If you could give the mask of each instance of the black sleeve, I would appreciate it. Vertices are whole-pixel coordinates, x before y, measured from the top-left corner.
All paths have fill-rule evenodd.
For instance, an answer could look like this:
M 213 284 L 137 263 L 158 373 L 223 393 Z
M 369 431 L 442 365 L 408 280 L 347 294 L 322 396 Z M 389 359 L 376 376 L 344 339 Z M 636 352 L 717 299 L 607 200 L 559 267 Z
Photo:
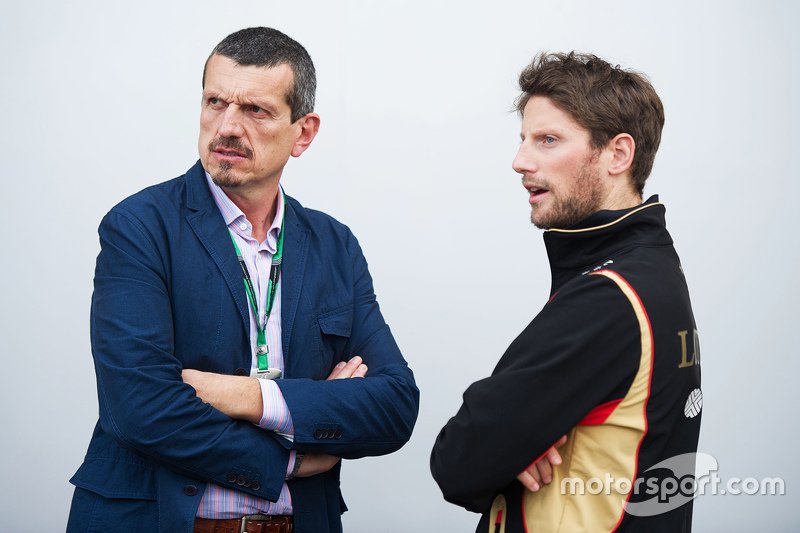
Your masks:
M 439 433 L 431 455 L 431 470 L 447 501 L 481 513 L 489 507 L 496 492 L 510 483 L 598 405 L 624 396 L 638 368 L 641 351 L 641 333 L 632 305 L 614 282 L 604 276 L 586 275 L 565 285 L 508 348 L 490 377 L 474 383 L 465 392 L 461 408 Z

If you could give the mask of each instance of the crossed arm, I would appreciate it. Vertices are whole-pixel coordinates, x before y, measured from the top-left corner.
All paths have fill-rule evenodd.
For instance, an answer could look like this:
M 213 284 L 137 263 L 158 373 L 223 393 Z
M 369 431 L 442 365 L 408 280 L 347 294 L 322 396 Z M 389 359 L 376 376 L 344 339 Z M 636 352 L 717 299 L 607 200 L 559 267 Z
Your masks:
M 495 495 L 515 479 L 534 492 L 552 477 L 551 465 L 560 463 L 553 453 L 553 443 L 561 444 L 563 437 L 596 407 L 615 398 L 615 394 L 626 391 L 638 367 L 637 353 L 641 353 L 641 340 L 635 314 L 625 295 L 604 276 L 586 276 L 565 286 L 509 347 L 491 376 L 475 383 L 466 390 L 461 410 L 442 428 L 431 456 L 431 470 L 446 499 L 473 511 L 482 512 L 489 508 Z M 547 458 L 548 464 L 540 461 L 530 464 L 539 457 Z M 569 324 L 569 334 L 565 334 L 563 324 Z
M 527 489 L 533 492 L 537 492 L 543 484 L 549 484 L 552 480 L 552 466 L 556 466 L 561 464 L 562 460 L 557 450 L 566 443 L 567 437 L 566 435 L 558 440 L 552 447 L 548 449 L 544 456 L 535 462 L 517 476 L 516 477 Z
M 263 415 L 263 403 L 260 385 L 255 378 L 219 374 L 190 369 L 182 369 L 182 380 L 193 387 L 198 398 L 230 417 L 258 424 Z M 295 477 L 307 477 L 328 471 L 339 462 L 340 458 L 326 453 L 306 453 Z M 368 368 L 357 355 L 347 362 L 341 361 L 332 371 L 326 380 L 362 378 L 366 375 Z

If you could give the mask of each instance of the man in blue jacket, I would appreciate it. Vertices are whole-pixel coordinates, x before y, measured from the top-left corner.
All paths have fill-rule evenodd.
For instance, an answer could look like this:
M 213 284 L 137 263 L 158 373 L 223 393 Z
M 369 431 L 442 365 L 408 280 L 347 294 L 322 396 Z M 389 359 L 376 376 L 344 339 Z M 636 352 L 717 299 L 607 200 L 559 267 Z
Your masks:
M 386 454 L 399 449 L 410 437 L 417 416 L 419 395 L 412 375 L 379 311 L 364 255 L 349 229 L 325 214 L 304 208 L 278 185 L 287 159 L 301 155 L 314 139 L 321 119 L 314 112 L 315 69 L 304 47 L 280 32 L 267 28 L 251 28 L 231 34 L 214 49 L 204 68 L 199 145 L 200 159 L 185 175 L 141 191 L 113 208 L 102 221 L 91 316 L 91 338 L 97 378 L 100 416 L 84 462 L 71 481 L 76 486 L 67 531 L 205 532 L 209 531 L 318 532 L 341 531 L 341 514 L 346 508 L 339 489 L 340 459 Z

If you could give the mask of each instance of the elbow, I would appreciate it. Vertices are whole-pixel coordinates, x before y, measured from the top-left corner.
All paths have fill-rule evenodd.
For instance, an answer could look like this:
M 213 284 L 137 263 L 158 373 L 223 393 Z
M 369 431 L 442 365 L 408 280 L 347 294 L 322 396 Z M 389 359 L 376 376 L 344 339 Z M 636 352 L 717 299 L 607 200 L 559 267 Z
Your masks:
M 434 447 L 430 460 L 430 467 L 432 476 L 441 490 L 443 498 L 448 502 L 459 506 L 474 512 L 481 512 L 484 508 L 476 499 L 474 488 L 469 481 L 469 470 L 462 475 L 452 469 L 451 466 L 446 463 Z
M 116 411 L 101 407 L 99 420 L 101 429 L 114 440 L 119 447 L 143 454 L 147 454 L 148 450 L 158 447 L 160 438 L 154 433 L 154 429 L 158 424 L 155 419 L 148 422 L 135 414 Z
M 172 402 L 170 392 L 163 390 L 149 396 L 116 393 L 98 385 L 99 408 L 99 420 L 101 429 L 115 441 L 118 446 L 145 456 L 157 455 L 164 450 L 176 445 L 173 441 L 192 420 L 187 412 L 190 402 Z M 204 405 L 204 412 L 210 412 L 211 408 Z
M 402 415 L 400 418 L 400 437 L 404 444 L 410 439 L 418 418 L 420 399 L 420 392 L 412 379 L 406 386 L 405 394 L 402 397 Z
M 345 451 L 334 451 L 329 453 L 340 456 L 346 459 L 355 459 L 367 456 L 380 456 L 390 454 L 399 450 L 410 440 L 418 417 L 419 407 L 419 392 L 413 381 L 395 380 L 390 394 L 384 393 L 373 395 L 372 400 L 368 405 L 367 412 L 363 412 L 358 427 L 358 435 L 353 437 L 348 441 L 350 447 Z
M 371 455 L 384 455 L 398 451 L 410 440 L 418 418 L 419 406 L 419 391 L 412 381 L 404 389 L 401 393 L 396 395 L 392 407 L 392 412 L 385 412 L 382 418 L 387 421 L 391 421 L 388 425 L 384 424 L 385 430 L 384 435 L 378 439 L 383 442 L 380 450 L 375 449 Z
M 468 440 L 447 434 L 447 426 L 438 435 L 430 456 L 430 468 L 432 476 L 439 487 L 445 500 L 473 512 L 483 513 L 491 504 L 495 491 L 492 487 L 492 483 L 487 480 L 486 463 L 464 452 L 470 448 Z
M 411 437 L 418 418 L 420 399 L 420 392 L 412 378 L 405 383 L 401 394 L 398 395 L 399 400 L 396 408 L 398 413 L 396 427 L 396 437 L 399 443 L 397 450 L 412 438 Z
M 391 398 L 389 402 L 376 402 L 376 405 L 383 405 L 381 418 L 386 421 L 391 421 L 390 426 L 386 428 L 388 432 L 386 436 L 391 436 L 390 440 L 394 442 L 396 447 L 390 451 L 395 451 L 404 445 L 411 437 L 418 418 L 420 399 L 420 393 L 412 376 L 401 378 L 395 378 L 391 395 L 385 399 Z

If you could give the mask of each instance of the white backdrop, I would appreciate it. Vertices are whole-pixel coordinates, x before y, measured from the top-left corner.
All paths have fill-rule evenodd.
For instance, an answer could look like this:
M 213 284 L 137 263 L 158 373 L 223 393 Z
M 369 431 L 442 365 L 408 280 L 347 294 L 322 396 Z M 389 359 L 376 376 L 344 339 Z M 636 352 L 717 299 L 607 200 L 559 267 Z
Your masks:
M 719 459 L 721 479 L 780 477 L 786 482 L 786 496 L 706 495 L 695 501 L 696 531 L 796 531 L 800 521 L 797 493 L 800 465 L 795 456 L 800 399 L 798 349 L 800 244 L 792 211 L 800 192 L 795 150 L 800 143 L 798 4 L 789 0 L 752 2 L 535 1 L 309 1 L 1 1 L 0 6 L 0 180 L 0 235 L 2 239 L 0 371 L 0 525 L 19 531 L 63 531 L 73 487 L 67 481 L 81 462 L 98 411 L 88 335 L 88 316 L 99 219 L 120 199 L 148 185 L 182 174 L 196 159 L 201 69 L 208 52 L 223 36 L 244 26 L 269 25 L 286 32 L 308 48 L 319 72 L 318 106 L 323 128 L 310 149 L 284 171 L 284 188 L 304 204 L 330 213 L 354 229 L 366 253 L 384 314 L 416 375 L 422 394 L 421 413 L 412 442 L 393 456 L 346 462 L 343 475 L 347 532 L 472 531 L 478 517 L 444 502 L 428 471 L 428 457 L 435 435 L 460 404 L 460 395 L 471 382 L 488 374 L 505 348 L 546 302 L 550 279 L 540 231 L 529 225 L 527 195 L 510 165 L 518 146 L 519 120 L 511 111 L 518 71 L 540 50 L 583 50 L 647 73 L 664 101 L 667 118 L 662 145 L 645 194 L 660 193 L 691 290 L 701 339 L 705 404 L 700 450 Z

